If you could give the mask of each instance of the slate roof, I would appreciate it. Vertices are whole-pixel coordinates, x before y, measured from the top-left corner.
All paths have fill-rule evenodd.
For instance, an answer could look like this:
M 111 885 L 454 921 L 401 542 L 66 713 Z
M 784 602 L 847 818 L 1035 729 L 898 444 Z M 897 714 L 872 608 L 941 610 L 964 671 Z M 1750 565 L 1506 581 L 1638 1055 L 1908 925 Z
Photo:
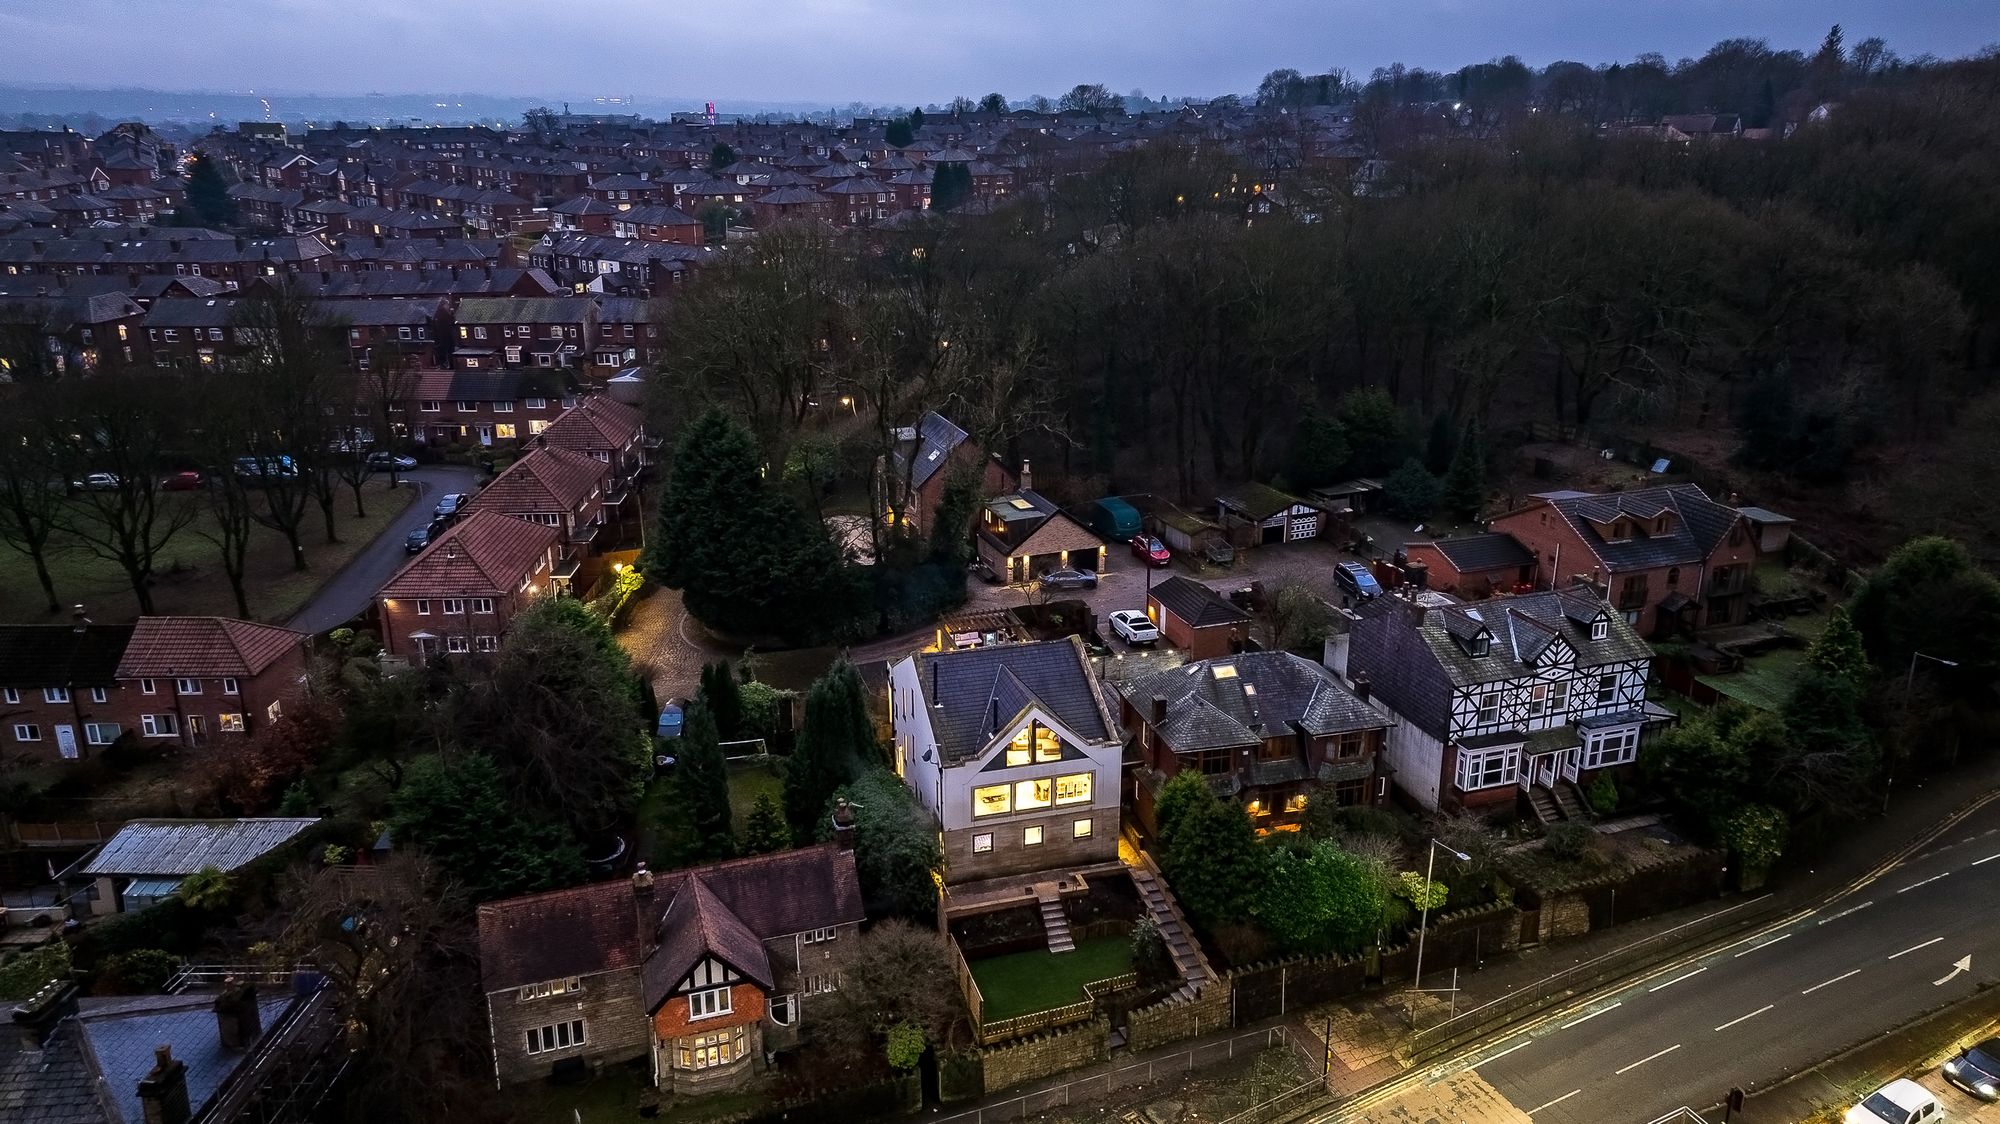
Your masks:
M 79 872 L 85 875 L 191 875 L 210 865 L 225 872 L 236 869 L 285 844 L 318 821 L 313 818 L 157 819 L 130 821 L 89 859 Z
M 629 878 L 492 902 L 478 906 L 477 918 L 482 990 L 488 993 L 516 988 L 525 984 L 634 967 L 642 962 L 644 924 Z
M 171 1046 L 174 1057 L 186 1066 L 185 1076 L 189 1103 L 197 1112 L 254 1052 L 222 1048 L 212 1007 L 214 994 L 190 994 L 80 1000 L 76 1022 L 86 1057 L 115 1113 L 108 1118 L 126 1124 L 138 1124 L 145 1119 L 137 1087 L 155 1064 L 154 1048 L 163 1043 Z M 295 1000 L 291 995 L 259 996 L 260 1023 L 266 1035 Z
M 1488 532 L 1449 539 L 1437 540 L 1432 544 L 1461 574 L 1526 566 L 1535 563 L 1535 555 L 1510 534 Z
M 1154 698 L 1167 699 L 1167 717 L 1156 729 L 1176 752 L 1251 745 L 1296 729 L 1317 736 L 1389 727 L 1392 719 L 1356 697 L 1325 668 L 1290 652 L 1249 652 L 1181 665 L 1133 681 L 1124 686 L 1127 699 L 1149 722 Z
M 647 205 L 634 207 L 614 215 L 614 221 L 628 224 L 662 226 L 700 226 L 702 221 L 674 206 L 668 205 Z
M 454 316 L 459 324 L 502 324 L 581 323 L 587 319 L 587 313 L 595 307 L 592 298 L 579 296 L 533 297 L 469 297 L 461 300 Z
M 0 1120 L 22 1124 L 107 1124 L 110 1118 L 96 1096 L 96 1083 L 83 1049 L 82 1031 L 73 1019 L 64 1019 L 38 1051 L 8 1047 L 0 1050 Z
M 536 447 L 497 476 L 490 484 L 475 495 L 470 506 L 471 511 L 489 510 L 509 514 L 540 513 L 572 513 L 598 489 L 608 470 L 605 464 L 592 457 L 560 447 Z
M 419 598 L 513 594 L 533 572 L 560 538 L 556 529 L 490 510 L 472 510 L 400 570 L 379 592 L 382 598 Z
M 861 922 L 865 917 L 854 853 L 827 842 L 809 847 L 753 856 L 657 875 L 656 897 L 678 892 L 686 878 L 698 877 L 721 904 L 761 941 L 838 925 Z
M 1228 625 L 1244 626 L 1252 620 L 1252 616 L 1206 585 L 1183 576 L 1176 575 L 1153 585 L 1150 596 L 1157 600 L 1165 611 L 1193 627 L 1201 628 Z
M 893 454 L 893 462 L 899 478 L 907 471 L 912 488 L 920 488 L 948 464 L 952 453 L 970 437 L 965 431 L 935 411 L 924 413 L 916 428 L 918 437 L 914 443 L 899 443 Z M 911 456 L 915 458 L 915 468 L 908 468 Z
M 1712 501 L 1694 484 L 1682 484 L 1603 494 L 1568 492 L 1541 493 L 1534 498 L 1546 500 L 1566 521 L 1609 572 L 1701 563 L 1710 555 L 1740 517 L 1736 509 Z M 1640 525 L 1629 539 L 1610 542 L 1600 535 L 1592 521 L 1610 523 L 1622 514 Z M 1664 535 L 1650 534 L 1651 521 L 1669 510 L 1677 515 L 1670 530 Z
M 672 993 L 676 986 L 705 956 L 715 956 L 767 990 L 775 986 L 774 974 L 761 940 L 740 918 L 718 900 L 699 872 L 681 881 L 659 923 L 661 942 L 644 964 L 646 1010 L 655 1011 Z
M 192 678 L 251 677 L 267 669 L 285 655 L 304 644 L 309 636 L 291 629 L 220 617 L 142 617 L 133 627 L 133 633 L 116 671 L 119 678 L 188 677 Z
M 983 750 L 990 741 L 996 703 L 1000 725 L 1009 724 L 1031 699 L 1079 737 L 1092 742 L 1109 742 L 1117 737 L 1096 694 L 1094 678 L 1079 640 L 1073 638 L 1029 644 L 1002 645 L 951 652 L 927 653 L 916 656 L 919 680 L 943 761 L 948 764 L 965 761 Z
M 248 298 L 164 298 L 155 300 L 147 312 L 145 324 L 149 328 L 172 327 L 228 327 L 236 322 L 236 311 L 239 306 L 248 303 Z

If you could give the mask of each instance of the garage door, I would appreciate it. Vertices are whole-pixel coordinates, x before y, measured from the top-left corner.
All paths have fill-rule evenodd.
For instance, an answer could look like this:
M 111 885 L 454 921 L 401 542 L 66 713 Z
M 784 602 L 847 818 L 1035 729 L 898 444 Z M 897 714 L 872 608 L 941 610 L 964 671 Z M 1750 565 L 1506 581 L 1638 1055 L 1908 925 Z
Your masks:
M 1307 515 L 1295 515 L 1290 517 L 1287 528 L 1287 541 L 1298 541 L 1316 538 L 1319 530 L 1319 515 L 1314 513 Z

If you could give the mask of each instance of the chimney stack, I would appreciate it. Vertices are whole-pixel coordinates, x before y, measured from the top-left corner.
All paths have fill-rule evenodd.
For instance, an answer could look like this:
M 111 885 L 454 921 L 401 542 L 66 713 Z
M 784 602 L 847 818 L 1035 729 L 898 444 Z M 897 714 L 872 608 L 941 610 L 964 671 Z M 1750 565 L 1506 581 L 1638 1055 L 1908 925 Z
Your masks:
M 77 633 L 83 633 L 92 622 L 88 617 L 83 604 L 77 604 L 73 606 L 73 631 Z
M 220 1044 L 224 1050 L 247 1051 L 254 1047 L 261 1035 L 262 1029 L 255 983 L 232 976 L 227 978 L 212 1005 L 217 1021 Z
M 1151 699 L 1151 723 L 1156 727 L 1163 724 L 1167 718 L 1168 701 L 1164 696 L 1154 695 Z
M 833 839 L 840 850 L 850 851 L 854 848 L 855 834 L 855 818 L 851 806 L 844 797 L 838 797 L 831 818 L 833 829 Z
M 24 1050 L 39 1051 L 62 1019 L 75 1012 L 77 988 L 59 979 L 52 979 L 26 1001 L 13 1008 L 12 1019 Z
M 1023 491 L 1032 490 L 1032 479 L 1030 462 L 1024 458 L 1021 463 L 1019 475 L 1019 488 Z
M 1353 681 L 1353 692 L 1358 700 L 1364 703 L 1370 702 L 1372 690 L 1372 685 L 1368 674 L 1364 671 L 1357 673 Z
M 647 898 L 653 894 L 655 876 L 647 867 L 646 862 L 640 861 L 636 866 L 631 878 L 632 889 L 636 897 Z
M 143 1124 L 187 1124 L 192 1117 L 186 1082 L 186 1065 L 173 1058 L 170 1045 L 160 1044 L 155 1049 L 156 1062 L 154 1068 L 138 1083 L 138 1093 L 143 1115 Z

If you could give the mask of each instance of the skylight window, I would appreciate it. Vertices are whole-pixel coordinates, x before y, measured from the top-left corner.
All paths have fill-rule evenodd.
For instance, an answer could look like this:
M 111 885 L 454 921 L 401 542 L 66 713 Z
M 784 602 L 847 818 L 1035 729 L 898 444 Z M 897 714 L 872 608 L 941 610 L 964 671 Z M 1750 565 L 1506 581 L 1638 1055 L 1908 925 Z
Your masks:
M 1033 509 L 1033 505 L 1027 501 L 1016 496 L 1008 501 L 1013 508 L 1024 511 Z
M 1213 668 L 1212 673 L 1214 678 L 1220 680 L 1237 678 L 1237 669 L 1232 665 L 1221 665 Z

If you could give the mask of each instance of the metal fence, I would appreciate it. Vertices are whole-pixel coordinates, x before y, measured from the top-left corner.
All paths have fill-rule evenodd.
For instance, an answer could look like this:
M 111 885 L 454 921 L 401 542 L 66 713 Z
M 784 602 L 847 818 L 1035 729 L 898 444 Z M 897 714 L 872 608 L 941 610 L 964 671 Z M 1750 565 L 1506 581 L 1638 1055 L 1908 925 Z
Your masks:
M 1283 1025 L 1238 1034 L 1222 1041 L 1204 1044 L 1150 1060 L 1133 1062 L 1024 1093 L 1001 1102 L 952 1114 L 926 1117 L 927 1124 L 1000 1124 L 1027 1119 L 1054 1109 L 1106 1096 L 1122 1089 L 1144 1085 L 1231 1060 L 1239 1055 L 1285 1044 L 1290 1040 Z

